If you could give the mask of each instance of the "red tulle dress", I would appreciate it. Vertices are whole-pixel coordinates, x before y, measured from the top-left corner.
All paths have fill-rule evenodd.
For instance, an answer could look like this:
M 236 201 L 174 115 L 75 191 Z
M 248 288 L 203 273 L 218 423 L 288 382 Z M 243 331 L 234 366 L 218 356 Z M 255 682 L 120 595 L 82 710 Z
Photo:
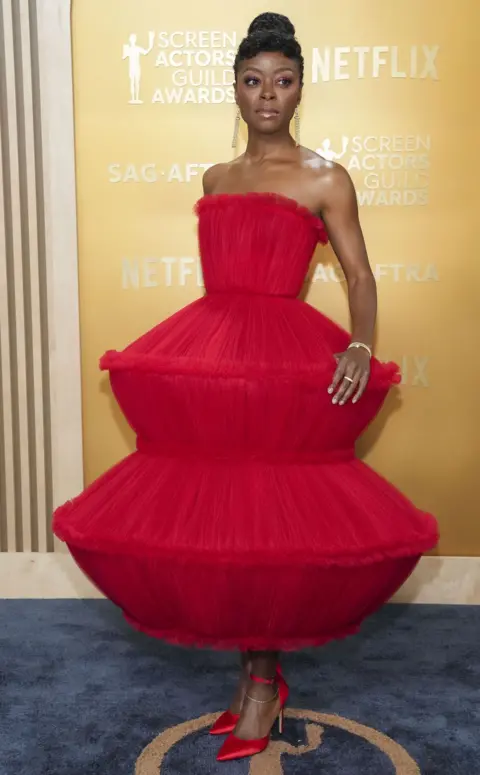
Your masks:
M 358 404 L 333 405 L 328 390 L 336 364 L 333 354 L 344 350 L 351 339 L 347 332 L 298 297 L 317 242 L 328 241 L 322 222 L 308 210 L 285 196 L 256 193 L 206 195 L 197 204 L 200 248 L 206 294 L 160 323 L 121 352 L 109 351 L 102 357 L 101 368 L 109 371 L 113 394 L 137 437 L 137 449 L 54 513 L 54 531 L 67 545 L 81 569 L 107 597 L 117 604 L 134 627 L 170 642 L 220 648 L 293 649 L 319 644 L 356 632 L 363 619 L 382 605 L 408 577 L 422 554 L 438 542 L 436 519 L 421 511 L 388 482 L 355 457 L 354 442 L 378 412 L 392 384 L 398 382 L 398 367 L 373 359 L 368 387 Z

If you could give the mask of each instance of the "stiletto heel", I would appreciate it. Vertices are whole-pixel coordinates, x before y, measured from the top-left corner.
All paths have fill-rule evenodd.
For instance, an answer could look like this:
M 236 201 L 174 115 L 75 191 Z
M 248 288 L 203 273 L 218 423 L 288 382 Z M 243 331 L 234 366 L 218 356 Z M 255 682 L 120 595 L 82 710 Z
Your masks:
M 232 733 L 228 735 L 220 749 L 217 756 L 217 761 L 224 761 L 236 759 L 254 755 L 262 752 L 267 747 L 270 740 L 271 732 L 264 737 L 259 739 L 249 740 L 242 739 L 237 737 Z M 272 698 L 265 700 L 258 700 L 247 694 L 246 697 L 254 702 L 263 704 L 274 701 L 279 696 L 280 706 L 278 717 L 279 733 L 283 732 L 283 718 L 285 705 L 289 694 L 289 690 L 283 676 L 279 678 L 277 673 L 275 677 L 270 679 L 266 679 L 250 674 L 250 679 L 256 682 L 273 685 L 275 682 L 277 685 L 277 690 Z
M 235 714 L 228 710 L 219 716 L 208 732 L 212 735 L 220 735 L 227 734 L 233 731 L 240 717 L 240 714 Z M 281 671 L 280 665 L 278 665 L 276 669 L 276 679 L 279 684 L 283 683 L 286 686 L 285 680 Z

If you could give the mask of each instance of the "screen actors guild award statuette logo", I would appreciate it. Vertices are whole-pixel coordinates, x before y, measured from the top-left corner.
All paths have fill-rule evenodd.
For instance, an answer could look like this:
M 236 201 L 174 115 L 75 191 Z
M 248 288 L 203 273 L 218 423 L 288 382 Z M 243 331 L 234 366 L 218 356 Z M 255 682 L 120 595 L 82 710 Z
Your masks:
M 137 44 L 137 37 L 135 33 L 130 35 L 128 44 L 124 44 L 122 60 L 129 59 L 129 64 L 130 96 L 129 104 L 144 104 L 140 97 L 141 67 L 141 57 L 149 54 L 153 49 L 155 37 L 155 32 L 149 31 L 149 48 L 143 48 Z
M 328 161 L 337 161 L 343 157 L 348 149 L 349 141 L 348 137 L 342 136 L 342 147 L 341 151 L 336 152 L 332 147 L 331 141 L 329 138 L 325 138 L 322 142 L 320 147 L 316 149 L 316 153 L 323 157 Z

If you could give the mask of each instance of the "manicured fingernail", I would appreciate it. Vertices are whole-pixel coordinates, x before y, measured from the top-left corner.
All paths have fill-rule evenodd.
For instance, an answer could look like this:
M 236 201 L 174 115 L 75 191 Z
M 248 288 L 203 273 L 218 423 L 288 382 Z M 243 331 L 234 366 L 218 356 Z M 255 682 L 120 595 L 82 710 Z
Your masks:
M 330 395 L 333 391 L 333 388 L 331 387 L 328 388 L 328 392 Z
M 345 403 L 345 402 L 343 399 L 341 402 L 340 400 L 340 405 L 344 405 Z
M 332 400 L 332 403 L 335 404 L 336 404 L 338 399 L 335 396 Z

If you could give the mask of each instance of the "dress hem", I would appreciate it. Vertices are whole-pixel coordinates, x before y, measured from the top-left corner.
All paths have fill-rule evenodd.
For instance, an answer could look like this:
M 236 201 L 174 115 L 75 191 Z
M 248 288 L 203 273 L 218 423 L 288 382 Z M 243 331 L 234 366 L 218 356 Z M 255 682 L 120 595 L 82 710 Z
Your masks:
M 340 640 L 357 633 L 362 625 L 364 618 L 357 624 L 350 625 L 336 632 L 313 637 L 271 638 L 263 636 L 234 637 L 221 639 L 185 632 L 161 629 L 144 625 L 123 611 L 124 618 L 134 629 L 147 635 L 166 642 L 172 645 L 197 648 L 205 648 L 217 650 L 254 650 L 258 651 L 269 650 L 294 651 L 306 648 L 319 647 L 336 640 Z

